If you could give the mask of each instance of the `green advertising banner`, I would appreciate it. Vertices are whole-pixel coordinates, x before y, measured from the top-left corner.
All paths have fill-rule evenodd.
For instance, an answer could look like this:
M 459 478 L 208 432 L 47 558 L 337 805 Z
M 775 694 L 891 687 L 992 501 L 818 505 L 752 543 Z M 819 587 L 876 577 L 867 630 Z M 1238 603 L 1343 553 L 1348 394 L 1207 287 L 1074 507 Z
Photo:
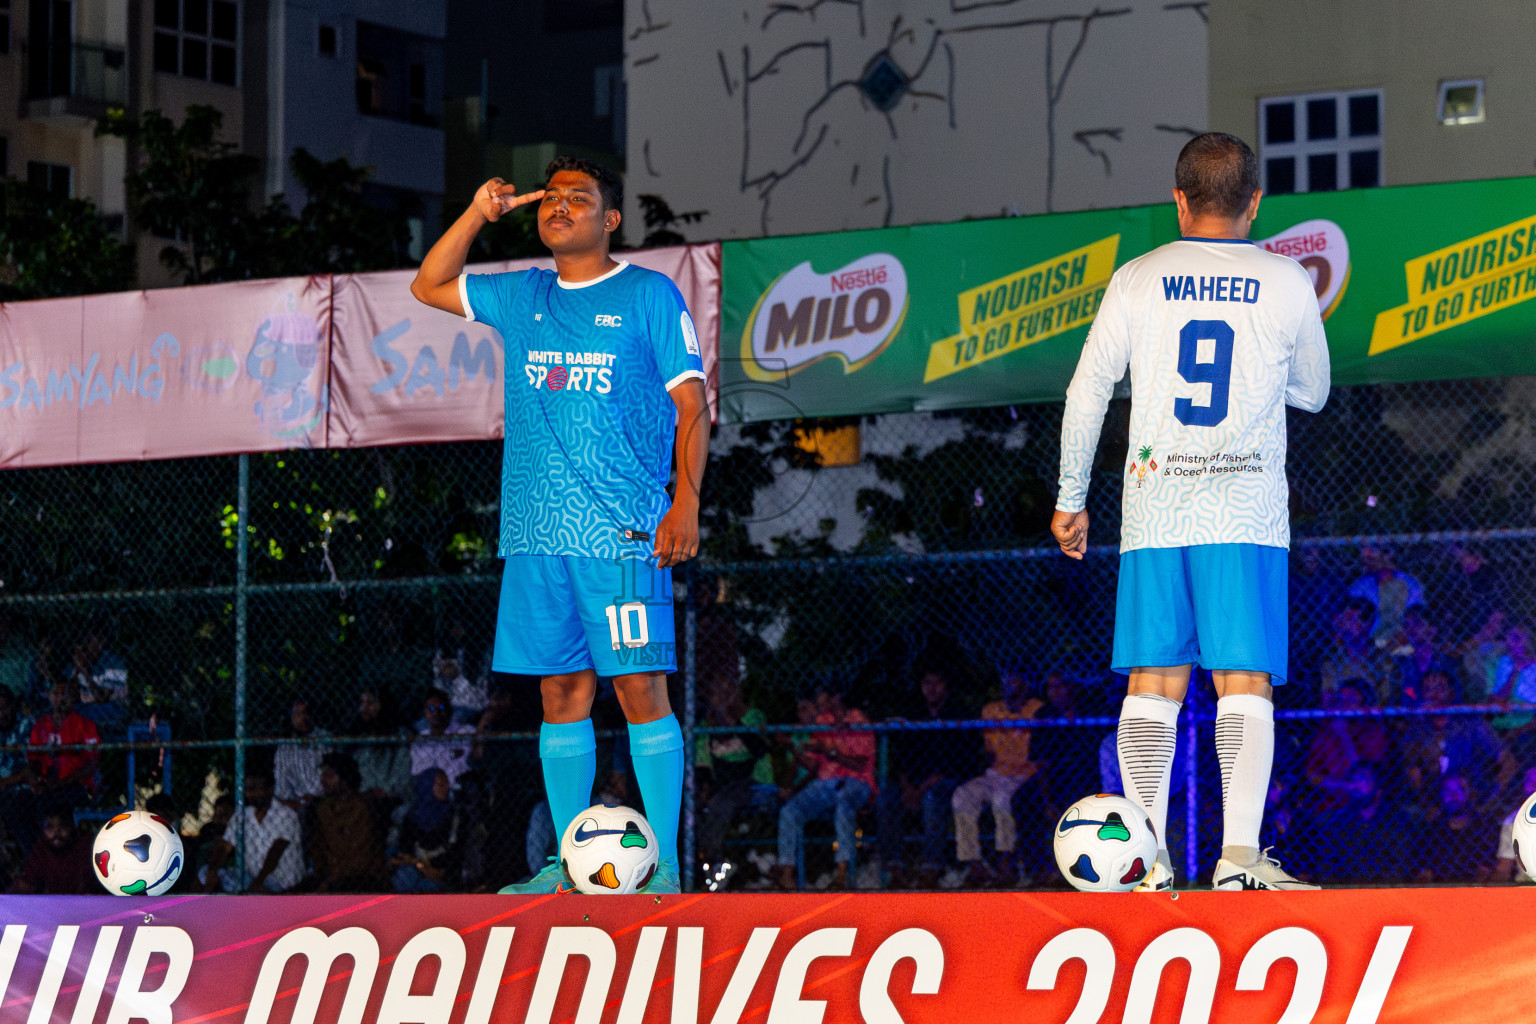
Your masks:
M 721 419 L 743 421 L 965 407 L 1061 400 L 1112 270 L 1178 235 L 1171 205 L 724 243 L 721 343 Z M 1265 198 L 1252 233 L 1254 242 L 1296 259 L 1309 269 L 1324 314 L 1337 385 L 1536 373 L 1536 287 L 1536 177 Z

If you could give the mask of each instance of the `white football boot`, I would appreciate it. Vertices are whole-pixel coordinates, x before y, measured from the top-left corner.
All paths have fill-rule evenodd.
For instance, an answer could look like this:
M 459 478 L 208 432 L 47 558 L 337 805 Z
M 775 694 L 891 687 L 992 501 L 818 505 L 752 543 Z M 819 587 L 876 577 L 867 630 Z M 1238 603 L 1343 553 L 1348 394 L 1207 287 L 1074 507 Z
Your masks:
M 1285 891 L 1318 890 L 1319 886 L 1306 883 L 1295 878 L 1282 869 L 1278 860 L 1268 854 L 1271 848 L 1265 848 L 1253 863 L 1244 866 L 1223 858 L 1218 861 L 1213 875 L 1212 888 L 1220 891 L 1263 890 Z

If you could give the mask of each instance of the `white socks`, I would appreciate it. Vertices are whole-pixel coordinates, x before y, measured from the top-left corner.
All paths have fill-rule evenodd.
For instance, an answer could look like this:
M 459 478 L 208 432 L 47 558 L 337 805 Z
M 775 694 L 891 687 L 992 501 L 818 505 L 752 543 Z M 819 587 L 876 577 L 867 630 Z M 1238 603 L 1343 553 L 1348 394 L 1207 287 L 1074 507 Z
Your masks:
M 1135 694 L 1125 697 L 1116 736 L 1122 784 L 1125 796 L 1140 805 L 1149 817 L 1155 830 L 1160 851 L 1167 851 L 1166 824 L 1171 772 L 1177 733 L 1177 717 L 1182 704 L 1169 698 L 1150 694 Z
M 1224 816 L 1223 858 L 1244 865 L 1253 863 L 1259 855 L 1259 835 L 1274 754 L 1274 709 L 1271 700 L 1253 694 L 1233 694 L 1218 699 L 1215 727 L 1215 743 L 1221 772 Z

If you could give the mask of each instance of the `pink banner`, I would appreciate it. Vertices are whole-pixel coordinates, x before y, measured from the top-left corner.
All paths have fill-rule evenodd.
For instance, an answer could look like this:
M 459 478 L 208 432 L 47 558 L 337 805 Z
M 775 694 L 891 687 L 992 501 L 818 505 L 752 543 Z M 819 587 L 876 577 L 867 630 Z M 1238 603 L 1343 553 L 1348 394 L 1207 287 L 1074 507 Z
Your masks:
M 316 447 L 351 447 L 489 439 L 502 437 L 504 346 L 496 331 L 420 305 L 408 292 L 414 270 L 370 274 L 321 276 L 0 304 L 0 468 L 184 457 Z M 677 283 L 695 317 L 713 397 L 718 356 L 720 247 L 716 244 L 626 252 L 629 261 L 666 274 Z M 550 259 L 472 266 L 473 273 L 553 265 Z

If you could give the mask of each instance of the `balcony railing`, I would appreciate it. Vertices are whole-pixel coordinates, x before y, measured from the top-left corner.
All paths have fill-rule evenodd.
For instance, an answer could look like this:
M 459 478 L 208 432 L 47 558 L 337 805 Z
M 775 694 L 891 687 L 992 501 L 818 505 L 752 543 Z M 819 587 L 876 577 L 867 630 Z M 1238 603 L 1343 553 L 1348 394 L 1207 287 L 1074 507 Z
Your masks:
M 121 47 L 76 41 L 31 52 L 28 73 L 28 101 L 67 99 L 77 101 L 80 105 L 105 106 L 125 105 L 128 98 L 128 70 L 125 50 Z

